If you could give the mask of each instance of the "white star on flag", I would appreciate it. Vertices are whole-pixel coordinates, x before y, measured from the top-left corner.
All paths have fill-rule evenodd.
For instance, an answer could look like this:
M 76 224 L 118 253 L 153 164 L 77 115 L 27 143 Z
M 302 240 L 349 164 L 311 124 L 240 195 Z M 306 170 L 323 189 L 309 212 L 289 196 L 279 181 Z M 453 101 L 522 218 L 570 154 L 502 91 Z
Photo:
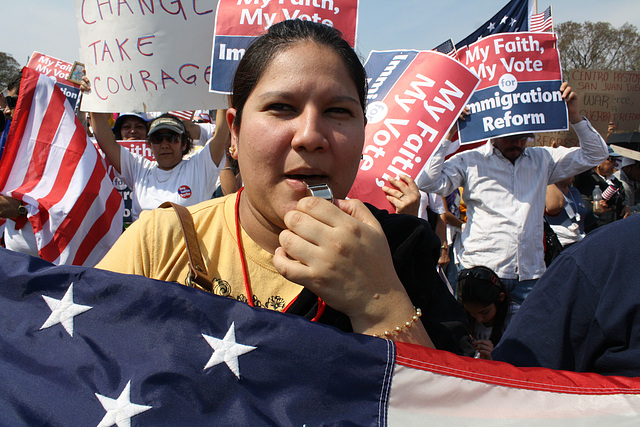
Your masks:
M 490 32 L 495 30 L 495 24 L 492 22 L 490 22 L 488 27 L 487 28 L 488 32 L 489 30 Z
M 93 308 L 90 306 L 81 305 L 73 303 L 73 283 L 71 283 L 67 291 L 61 300 L 59 300 L 46 296 L 42 296 L 52 312 L 40 329 L 41 330 L 55 325 L 60 323 L 69 334 L 71 336 L 73 336 L 73 328 L 74 330 L 73 317 Z
M 517 19 L 511 18 L 511 21 L 510 26 L 513 26 L 516 22 L 517 24 Z
M 115 424 L 119 427 L 130 427 L 131 423 L 131 418 L 136 415 L 146 411 L 152 408 L 152 406 L 141 405 L 135 404 L 130 401 L 130 387 L 131 381 L 129 381 L 117 399 L 114 399 L 95 393 L 103 407 L 107 412 L 97 427 L 107 427 Z
M 256 347 L 236 343 L 235 332 L 235 322 L 232 323 L 224 338 L 220 339 L 203 334 L 202 335 L 208 343 L 214 350 L 214 352 L 204 368 L 204 370 L 224 362 L 239 380 L 240 376 L 238 357 L 256 349 Z
M 500 24 L 505 24 L 508 18 L 508 17 L 509 16 L 505 15 L 500 22 Z

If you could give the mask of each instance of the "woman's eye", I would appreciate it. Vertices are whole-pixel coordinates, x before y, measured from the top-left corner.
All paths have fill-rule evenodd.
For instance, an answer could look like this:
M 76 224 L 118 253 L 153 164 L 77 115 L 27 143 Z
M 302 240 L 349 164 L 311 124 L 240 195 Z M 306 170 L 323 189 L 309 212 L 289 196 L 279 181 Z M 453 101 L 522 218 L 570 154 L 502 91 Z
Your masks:
M 293 109 L 294 108 L 290 105 L 282 103 L 272 103 L 274 104 L 270 104 L 267 108 L 267 110 L 278 111 L 292 111 Z
M 334 107 L 327 110 L 331 113 L 336 114 L 348 115 L 352 115 L 351 110 L 347 108 L 339 107 Z

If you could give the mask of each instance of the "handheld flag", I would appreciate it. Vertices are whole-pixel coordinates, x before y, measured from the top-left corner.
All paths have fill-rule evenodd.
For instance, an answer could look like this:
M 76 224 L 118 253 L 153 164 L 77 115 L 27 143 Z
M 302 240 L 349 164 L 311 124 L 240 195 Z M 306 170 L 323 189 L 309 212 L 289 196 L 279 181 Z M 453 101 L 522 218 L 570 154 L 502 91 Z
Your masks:
M 39 256 L 56 264 L 95 265 L 115 242 L 122 231 L 123 202 L 108 175 L 102 159 L 91 142 L 71 106 L 53 80 L 31 69 L 24 67 L 18 102 L 3 156 L 0 162 L 0 194 L 22 200 L 28 211 L 28 225 L 24 221 L 17 226 L 32 226 L 37 241 Z

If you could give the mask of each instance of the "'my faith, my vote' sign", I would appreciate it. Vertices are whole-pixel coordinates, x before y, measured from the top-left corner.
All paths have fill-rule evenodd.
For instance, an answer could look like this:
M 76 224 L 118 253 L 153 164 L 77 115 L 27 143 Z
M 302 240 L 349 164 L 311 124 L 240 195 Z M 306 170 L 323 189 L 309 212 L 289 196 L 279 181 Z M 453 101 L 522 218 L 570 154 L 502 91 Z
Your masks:
M 459 62 L 439 52 L 407 50 L 399 51 L 371 52 L 365 67 L 371 80 L 368 94 L 367 123 L 363 156 L 356 179 L 349 196 L 372 204 L 379 208 L 395 211 L 394 207 L 387 201 L 381 187 L 388 184 L 388 179 L 404 174 L 415 179 L 439 143 L 456 120 L 479 82 L 479 78 Z
M 482 79 L 477 91 L 472 96 L 469 104 L 471 115 L 463 122 L 459 123 L 461 142 L 469 142 L 483 140 L 493 137 L 532 132 L 564 130 L 568 129 L 568 116 L 566 106 L 559 90 L 562 80 L 559 55 L 556 47 L 557 39 L 555 35 L 550 33 L 501 33 L 484 38 L 458 51 L 457 58 Z

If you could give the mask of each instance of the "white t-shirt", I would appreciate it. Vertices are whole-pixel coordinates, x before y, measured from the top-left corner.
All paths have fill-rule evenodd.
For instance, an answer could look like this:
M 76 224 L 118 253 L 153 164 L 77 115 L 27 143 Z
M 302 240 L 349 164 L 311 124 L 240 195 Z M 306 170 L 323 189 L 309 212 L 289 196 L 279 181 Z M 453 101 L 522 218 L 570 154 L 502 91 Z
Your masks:
M 132 206 L 132 220 L 137 220 L 141 211 L 154 209 L 163 203 L 169 201 L 184 206 L 190 206 L 210 199 L 216 187 L 216 181 L 225 163 L 225 158 L 216 166 L 211 157 L 209 146 L 205 146 L 188 159 L 184 159 L 176 166 L 168 171 L 158 168 L 157 162 L 149 160 L 126 149 L 121 149 L 121 178 L 131 190 Z

